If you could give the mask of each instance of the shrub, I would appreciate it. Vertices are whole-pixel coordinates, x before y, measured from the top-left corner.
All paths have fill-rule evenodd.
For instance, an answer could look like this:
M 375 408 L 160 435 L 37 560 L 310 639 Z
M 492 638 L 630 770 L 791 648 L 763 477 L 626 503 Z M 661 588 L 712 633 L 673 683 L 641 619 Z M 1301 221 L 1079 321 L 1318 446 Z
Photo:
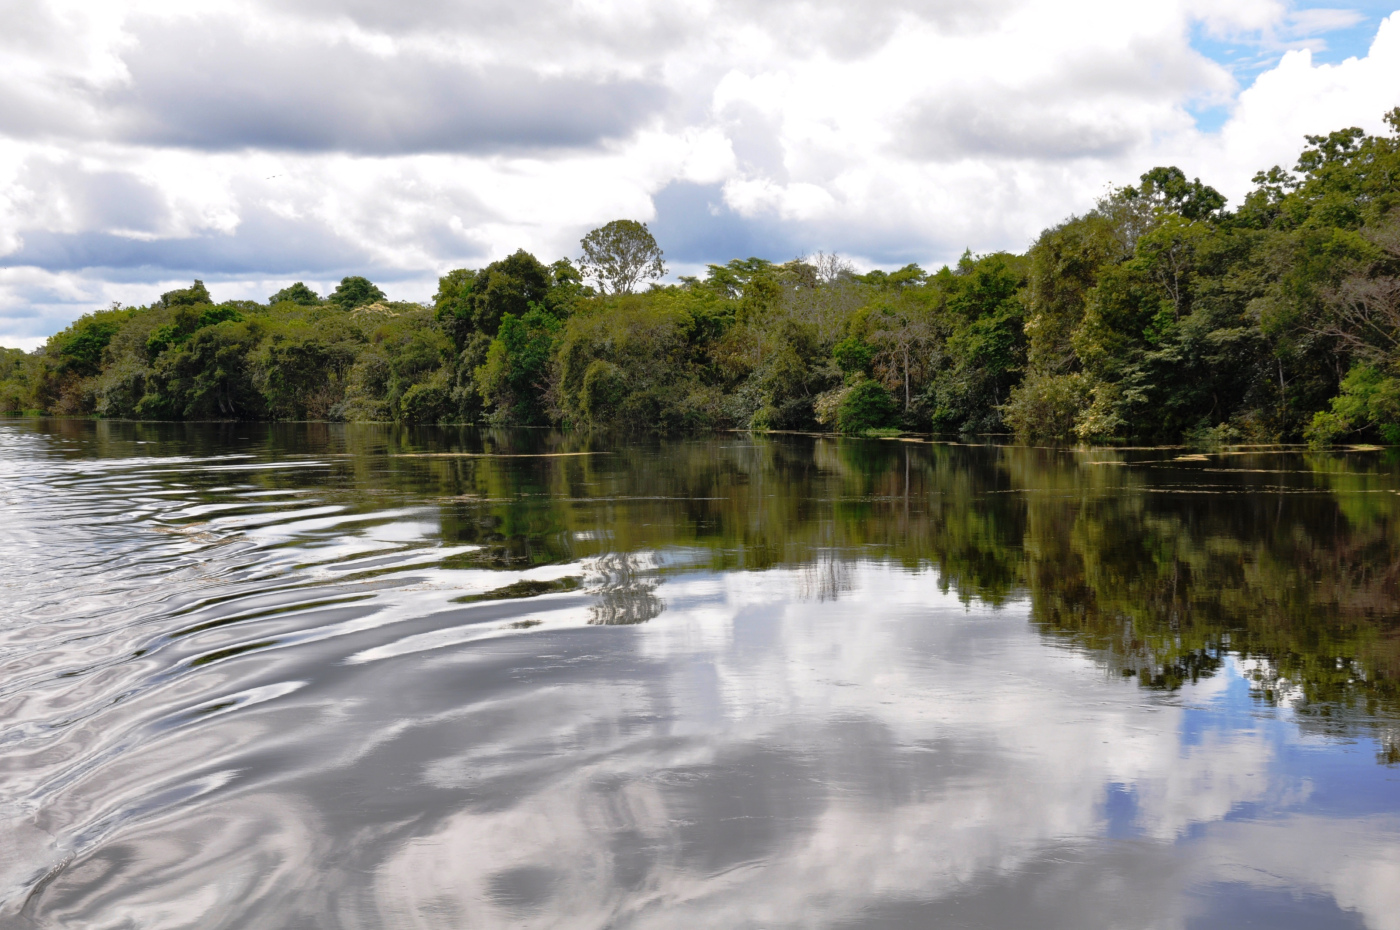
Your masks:
M 1002 409 L 1004 419 L 1020 438 L 1062 441 L 1072 438 L 1079 416 L 1090 406 L 1091 390 L 1083 374 L 1076 373 L 1065 375 L 1042 375 L 1029 377 L 1012 391 L 1009 399 Z
M 599 359 L 592 362 L 585 372 L 579 398 L 581 410 L 591 423 L 600 424 L 613 422 L 627 395 L 626 379 L 622 369 L 608 361 Z
M 430 381 L 412 385 L 404 393 L 399 401 L 400 416 L 403 422 L 432 423 L 449 418 L 452 411 L 452 392 L 444 377 L 438 377 Z
M 1384 441 L 1390 444 L 1400 443 L 1400 380 L 1368 365 L 1356 364 L 1341 382 L 1341 393 L 1332 399 L 1330 411 L 1318 411 L 1305 431 L 1305 437 L 1312 446 L 1327 446 L 1340 436 L 1370 426 L 1377 430 Z
M 651 297 L 661 306 L 647 306 L 647 296 L 635 295 L 594 304 L 569 318 L 563 330 L 555 358 L 556 390 L 554 398 L 561 420 L 631 430 L 669 431 L 706 426 L 715 418 L 715 399 L 707 394 L 692 358 L 689 337 L 696 322 L 688 312 Z
M 819 394 L 814 400 L 813 405 L 814 417 L 818 424 L 824 427 L 835 427 L 840 406 L 850 389 L 845 385 Z
M 876 381 L 866 380 L 853 385 L 842 399 L 837 411 L 836 424 L 839 431 L 846 433 L 857 433 L 894 427 L 897 423 L 899 412 L 897 403 L 885 388 Z

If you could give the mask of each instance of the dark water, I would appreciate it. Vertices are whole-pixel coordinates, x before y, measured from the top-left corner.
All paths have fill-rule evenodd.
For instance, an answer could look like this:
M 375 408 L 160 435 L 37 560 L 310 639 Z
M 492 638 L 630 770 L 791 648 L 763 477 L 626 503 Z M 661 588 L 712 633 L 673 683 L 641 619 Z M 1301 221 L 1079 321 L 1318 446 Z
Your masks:
M 3 421 L 0 437 L 0 926 L 62 928 L 894 927 L 1059 928 L 1400 928 L 1400 465 L 1385 451 L 1320 454 L 1273 450 L 1179 458 L 1180 450 L 1089 452 L 738 435 L 626 445 L 549 434 L 324 426 L 195 426 Z

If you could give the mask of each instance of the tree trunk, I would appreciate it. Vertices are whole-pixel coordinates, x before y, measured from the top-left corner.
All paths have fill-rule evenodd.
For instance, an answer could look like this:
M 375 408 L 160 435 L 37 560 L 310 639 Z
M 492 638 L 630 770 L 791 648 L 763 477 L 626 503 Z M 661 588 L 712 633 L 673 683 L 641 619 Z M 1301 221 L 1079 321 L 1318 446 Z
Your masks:
M 905 412 L 908 413 L 910 406 L 910 382 L 909 359 L 909 345 L 906 343 L 903 350 L 904 372 L 905 406 Z

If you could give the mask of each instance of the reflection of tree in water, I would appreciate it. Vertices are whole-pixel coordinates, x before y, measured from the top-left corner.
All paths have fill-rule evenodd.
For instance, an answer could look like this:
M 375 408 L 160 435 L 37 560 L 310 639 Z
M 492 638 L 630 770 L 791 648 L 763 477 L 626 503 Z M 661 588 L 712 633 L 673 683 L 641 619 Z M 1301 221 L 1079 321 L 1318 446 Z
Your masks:
M 1400 714 L 1400 525 L 1393 495 L 1373 493 L 1394 483 L 1362 471 L 1355 462 L 1338 478 L 1304 458 L 1262 457 L 1260 462 L 1237 461 L 1236 476 L 1218 470 L 1208 473 L 1213 489 L 1197 476 L 1177 473 L 1162 488 L 1186 487 L 1191 492 L 1146 494 L 1127 486 L 1110 494 L 1028 495 L 1026 548 L 1033 621 L 1050 637 L 1069 639 L 1098 659 L 1106 669 L 1151 689 L 1170 690 L 1215 673 L 1233 655 L 1261 704 L 1287 707 L 1303 730 L 1343 738 L 1365 731 L 1383 744 L 1382 761 L 1398 759 L 1394 727 L 1383 722 Z M 1057 477 L 1053 469 L 1036 476 L 1041 487 L 1050 487 Z M 1084 481 L 1074 470 L 1060 469 L 1059 482 Z M 1252 482 L 1292 482 L 1263 489 Z M 1252 477 L 1266 464 L 1268 479 Z
M 841 594 L 848 593 L 853 589 L 851 559 L 836 551 L 826 550 L 814 554 L 813 560 L 802 566 L 799 575 L 799 595 L 803 600 L 836 601 Z
M 1362 728 L 1395 745 L 1381 721 L 1400 719 L 1400 507 L 1393 460 L 1381 454 L 1331 456 L 1267 450 L 1180 461 L 1175 450 L 1062 450 L 799 438 L 755 441 L 724 439 L 623 446 L 606 456 L 528 459 L 392 459 L 399 480 L 416 482 L 444 499 L 441 534 L 447 544 L 480 546 L 444 567 L 506 568 L 597 559 L 595 624 L 642 623 L 663 610 L 644 553 L 684 553 L 687 566 L 718 572 L 795 568 L 801 597 L 822 600 L 845 596 L 855 564 L 873 558 L 927 572 L 941 589 L 994 607 L 1028 597 L 1032 621 L 1048 638 L 1086 651 L 1109 674 L 1154 690 L 1170 690 L 1219 673 L 1226 662 L 1252 662 L 1253 692 L 1264 704 L 1286 704 L 1303 728 L 1340 735 Z
M 665 602 L 654 594 L 661 580 L 651 573 L 650 560 L 643 553 L 626 553 L 614 552 L 599 557 L 592 566 L 595 584 L 590 588 L 599 600 L 590 608 L 591 616 L 589 621 L 590 625 L 631 625 L 644 623 L 658 616 L 665 608 Z

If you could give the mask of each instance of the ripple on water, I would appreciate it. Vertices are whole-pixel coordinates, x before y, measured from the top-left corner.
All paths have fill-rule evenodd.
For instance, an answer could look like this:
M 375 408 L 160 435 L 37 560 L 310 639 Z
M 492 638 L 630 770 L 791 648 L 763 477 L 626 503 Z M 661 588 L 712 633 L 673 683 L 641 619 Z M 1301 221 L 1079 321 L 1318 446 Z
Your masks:
M 1151 450 L 1086 453 L 736 436 L 591 449 L 580 437 L 310 424 L 239 428 L 240 442 L 218 425 L 0 424 L 0 835 L 0 925 L 43 927 L 790 927 L 919 926 L 1208 927 L 1260 913 L 1278 925 L 1400 927 L 1400 812 L 1394 768 L 1375 763 L 1396 730 L 1382 667 L 1388 584 L 1348 559 L 1390 565 L 1394 476 L 1369 458 L 1329 464 L 1270 449 L 1267 461 Z M 1365 667 L 1337 644 L 1344 630 L 1369 629 Z M 1323 713 L 1307 702 L 1325 685 L 1342 691 Z M 1278 657 L 1305 641 L 1315 650 L 1293 667 Z M 1267 571 L 1305 584 L 1259 588 Z M 1347 626 L 1317 619 L 1352 604 Z

